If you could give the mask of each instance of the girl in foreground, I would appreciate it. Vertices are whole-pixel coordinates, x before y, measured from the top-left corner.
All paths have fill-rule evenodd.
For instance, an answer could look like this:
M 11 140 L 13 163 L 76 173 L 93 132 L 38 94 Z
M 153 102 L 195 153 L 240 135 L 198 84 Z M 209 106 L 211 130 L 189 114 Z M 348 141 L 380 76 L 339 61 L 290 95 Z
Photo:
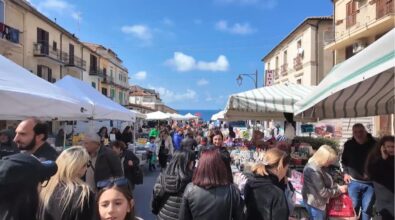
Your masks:
M 97 205 L 98 215 L 100 220 L 105 220 L 109 219 L 114 220 L 144 220 L 135 216 L 134 207 L 135 203 L 129 186 L 128 180 L 125 178 L 116 178 L 97 182 L 97 187 L 99 191 L 97 195 Z

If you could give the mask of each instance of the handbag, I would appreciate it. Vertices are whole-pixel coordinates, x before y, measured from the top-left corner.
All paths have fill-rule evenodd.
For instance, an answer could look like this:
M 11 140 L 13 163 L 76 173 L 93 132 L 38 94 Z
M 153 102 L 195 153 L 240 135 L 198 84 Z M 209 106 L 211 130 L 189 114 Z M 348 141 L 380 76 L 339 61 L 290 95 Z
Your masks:
M 355 216 L 355 212 L 353 206 L 352 201 L 348 194 L 345 193 L 335 198 L 331 198 L 328 205 L 327 206 L 327 216 L 330 217 L 353 217 Z

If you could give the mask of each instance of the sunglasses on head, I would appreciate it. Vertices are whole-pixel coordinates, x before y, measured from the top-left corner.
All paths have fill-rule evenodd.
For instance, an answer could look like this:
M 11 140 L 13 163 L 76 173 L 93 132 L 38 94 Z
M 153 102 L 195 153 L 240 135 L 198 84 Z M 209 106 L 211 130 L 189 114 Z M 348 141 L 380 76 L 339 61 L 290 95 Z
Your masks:
M 114 185 L 119 187 L 123 187 L 125 186 L 129 187 L 129 183 L 128 179 L 127 179 L 123 177 L 119 177 L 121 178 L 117 178 L 105 180 L 99 181 L 97 184 L 97 188 L 100 189 L 101 189 L 114 186 Z

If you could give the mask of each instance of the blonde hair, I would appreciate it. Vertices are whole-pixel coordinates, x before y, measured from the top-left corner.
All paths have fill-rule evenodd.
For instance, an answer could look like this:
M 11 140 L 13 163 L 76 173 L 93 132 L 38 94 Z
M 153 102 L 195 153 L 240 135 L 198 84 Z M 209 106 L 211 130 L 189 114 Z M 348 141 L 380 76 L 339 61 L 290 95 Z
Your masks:
M 91 192 L 89 186 L 85 182 L 81 180 L 80 175 L 80 171 L 86 166 L 90 158 L 88 153 L 84 147 L 80 146 L 75 146 L 65 150 L 61 153 L 56 161 L 58 168 L 57 172 L 49 181 L 46 187 L 42 188 L 40 195 L 40 210 L 41 214 L 44 214 L 44 210 L 48 205 L 52 196 L 53 196 L 55 189 L 59 184 L 65 187 L 62 191 L 60 195 L 61 199 L 59 205 L 64 207 L 61 207 L 62 215 L 70 204 L 73 196 L 77 191 L 80 187 L 82 189 L 80 193 L 76 202 L 77 206 L 83 210 L 84 206 L 84 202 L 88 200 Z
M 331 147 L 328 145 L 323 145 L 319 147 L 319 148 L 308 161 L 310 163 L 314 163 L 320 167 L 321 167 L 325 166 L 328 162 L 332 162 L 336 160 L 337 158 L 337 154 L 335 150 Z
M 270 171 L 273 169 L 286 167 L 289 163 L 289 157 L 286 152 L 280 150 L 275 148 L 268 150 L 264 155 L 259 158 L 257 163 L 253 165 L 251 171 L 255 174 L 257 174 L 263 176 L 269 175 L 269 173 L 273 173 Z

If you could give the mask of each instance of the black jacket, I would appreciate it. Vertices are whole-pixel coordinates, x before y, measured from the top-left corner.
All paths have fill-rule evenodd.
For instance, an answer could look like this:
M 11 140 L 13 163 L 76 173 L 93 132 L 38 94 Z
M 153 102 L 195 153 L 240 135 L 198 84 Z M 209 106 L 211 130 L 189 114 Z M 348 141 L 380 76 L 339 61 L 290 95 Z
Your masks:
M 223 186 L 207 189 L 202 188 L 191 183 L 186 187 L 184 194 L 181 207 L 179 216 L 179 220 L 226 220 L 230 219 L 237 220 L 243 219 L 243 202 L 238 189 L 232 184 L 227 186 Z
M 366 143 L 362 144 L 357 143 L 355 139 L 353 138 L 347 141 L 344 145 L 344 150 L 342 156 L 341 161 L 344 171 L 344 173 L 348 174 L 353 178 L 357 180 L 366 180 L 364 177 L 365 163 L 369 154 L 376 144 L 376 140 L 372 136 L 371 134 L 368 134 L 368 139 Z
M 198 144 L 196 140 L 195 139 L 188 136 L 182 140 L 181 143 L 181 149 L 184 150 L 195 150 L 195 148 L 196 148 Z
M 101 146 L 97 156 L 96 162 L 94 168 L 94 173 L 95 183 L 97 184 L 98 181 L 104 180 L 108 179 L 112 177 L 122 177 L 123 175 L 122 167 L 120 159 L 112 150 L 106 147 L 102 146 Z
M 0 131 L 0 134 L 3 134 L 7 136 L 8 138 L 8 142 L 4 143 L 0 143 L 0 159 L 3 157 L 18 153 L 19 153 L 19 150 L 16 145 L 13 141 L 13 135 L 11 130 L 9 130 L 5 129 L 5 130 Z
M 69 204 L 66 208 L 64 212 L 62 212 L 61 204 L 65 202 L 61 200 L 62 192 L 65 188 L 64 186 L 59 184 L 55 189 L 49 201 L 48 208 L 47 206 L 44 210 L 43 216 L 39 216 L 41 220 L 88 220 L 92 219 L 94 214 L 95 208 L 95 197 L 93 192 L 90 192 L 89 198 L 84 201 L 84 208 L 78 207 L 77 200 L 82 191 L 82 187 L 77 187 L 73 195 Z
M 133 143 L 133 134 L 131 133 L 122 133 L 121 138 L 122 141 L 127 145 L 129 143 Z
M 179 214 L 182 201 L 182 197 L 186 186 L 191 180 L 191 177 L 184 181 L 179 181 L 177 176 L 173 176 L 162 174 L 160 174 L 157 179 L 156 184 L 155 182 L 152 203 L 152 207 L 153 212 L 157 212 L 153 210 L 159 208 L 159 212 L 157 216 L 159 220 L 179 220 Z
M 49 143 L 45 142 L 43 142 L 45 143 L 32 154 L 42 161 L 48 160 L 55 161 L 56 161 L 57 158 L 59 154 L 58 153 Z
M 136 171 L 138 168 L 140 162 L 138 158 L 133 152 L 129 150 L 125 150 L 122 156 L 123 158 L 124 156 L 123 167 L 124 175 L 130 182 L 130 183 L 134 185 L 135 183 L 136 175 Z M 132 161 L 133 162 L 133 166 L 128 165 L 128 161 Z
M 288 220 L 289 216 L 289 211 L 286 198 L 283 190 L 281 189 L 282 185 L 279 181 L 277 177 L 273 175 L 266 176 L 254 175 L 249 176 L 246 184 L 244 190 L 246 209 L 246 220 Z

